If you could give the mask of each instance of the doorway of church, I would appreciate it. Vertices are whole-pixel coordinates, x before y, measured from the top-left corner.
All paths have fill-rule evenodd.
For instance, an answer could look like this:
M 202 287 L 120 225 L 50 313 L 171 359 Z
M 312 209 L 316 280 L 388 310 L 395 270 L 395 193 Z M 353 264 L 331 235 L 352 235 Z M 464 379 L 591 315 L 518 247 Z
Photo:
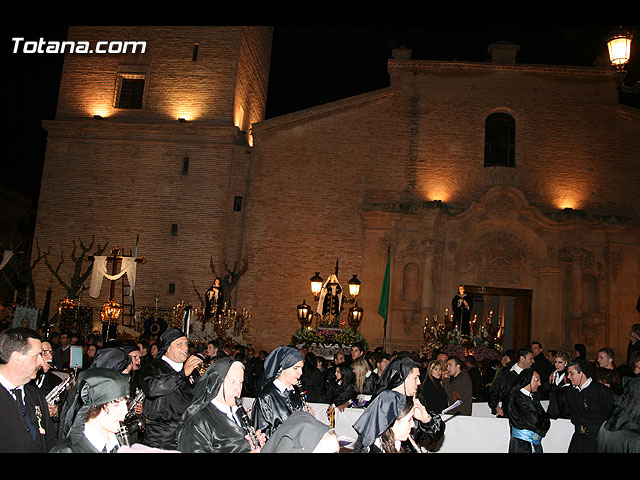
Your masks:
M 501 339 L 504 350 L 511 349 L 517 349 L 530 344 L 531 304 L 532 290 L 481 286 L 465 285 L 465 292 L 473 296 L 473 306 L 470 319 L 477 318 L 478 325 L 484 319 L 490 318 L 496 328 L 502 327 Z

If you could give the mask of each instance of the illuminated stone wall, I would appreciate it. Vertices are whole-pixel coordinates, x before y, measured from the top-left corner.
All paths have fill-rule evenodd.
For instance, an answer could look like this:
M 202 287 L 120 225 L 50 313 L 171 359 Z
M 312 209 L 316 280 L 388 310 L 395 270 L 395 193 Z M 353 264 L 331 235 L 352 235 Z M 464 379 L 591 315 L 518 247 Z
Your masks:
M 319 270 L 325 279 L 340 258 L 340 279 L 344 286 L 354 272 L 363 282 L 359 304 L 365 308 L 362 330 L 372 346 L 383 345 L 383 320 L 376 314 L 388 244 L 392 249 L 391 314 L 386 333 L 387 349 L 415 349 L 421 346 L 423 319 L 449 307 L 459 284 L 531 291 L 531 319 L 519 342 L 541 341 L 546 349 L 573 348 L 574 343 L 585 343 L 593 354 L 606 344 L 624 356 L 630 325 L 639 320 L 635 307 L 639 292 L 638 235 L 639 206 L 633 198 L 640 184 L 637 168 L 639 112 L 618 105 L 616 84 L 608 69 L 516 64 L 512 54 L 502 55 L 498 44 L 494 62 L 476 63 L 411 60 L 407 51 L 397 51 L 389 63 L 391 87 L 256 124 L 245 248 L 254 268 L 243 285 L 242 299 L 261 315 L 259 334 L 273 343 L 297 327 L 294 307 L 304 299 L 314 307 L 309 290 L 309 277 Z M 493 112 L 506 112 L 515 119 L 515 167 L 484 167 L 485 118 Z
M 198 301 L 193 285 L 203 294 L 211 280 L 209 258 L 219 267 L 247 258 L 249 268 L 238 284 L 236 303 L 252 312 L 249 340 L 257 348 L 271 349 L 288 341 L 298 326 L 295 306 L 305 300 L 315 308 L 308 281 L 317 270 L 326 279 L 339 260 L 339 279 L 344 287 L 354 273 L 363 281 L 359 305 L 366 309 L 361 330 L 373 348 L 383 343 L 382 318 L 376 313 L 389 244 L 392 252 L 391 311 L 386 333 L 387 351 L 420 347 L 424 317 L 449 305 L 458 284 L 531 290 L 531 316 L 526 341 L 540 340 L 546 348 L 572 348 L 574 343 L 586 343 L 591 353 L 608 344 L 620 354 L 625 351 L 630 324 L 640 320 L 634 308 L 640 288 L 638 237 L 639 208 L 635 198 L 640 185 L 636 156 L 640 141 L 638 111 L 618 106 L 616 85 L 608 69 L 517 64 L 512 46 L 492 47 L 493 61 L 480 63 L 413 61 L 409 51 L 396 50 L 389 61 L 390 87 L 264 121 L 271 29 L 236 27 L 73 28 L 71 38 L 148 40 L 145 56 L 66 55 L 57 119 L 46 124 L 49 135 L 36 233 L 41 249 L 52 247 L 52 263 L 62 249 L 67 256 L 73 239 L 104 241 L 129 249 L 140 234 L 140 252 L 149 262 L 139 268 L 138 289 L 140 304 L 151 304 L 159 293 L 162 305 Z M 485 119 L 493 112 L 509 113 L 515 121 L 515 167 L 484 167 Z M 115 78 L 122 71 L 144 71 L 149 81 L 142 110 L 113 109 Z M 48 285 L 54 286 L 54 299 L 62 297 L 50 274 L 40 264 L 35 276 L 41 299 Z M 234 197 L 242 197 L 241 211 L 233 211 Z M 199 43 L 197 63 L 192 60 L 193 43 Z M 188 174 L 182 174 L 185 157 L 189 158 Z M 178 235 L 171 236 L 171 224 L 178 224 Z M 175 294 L 167 294 L 169 282 L 175 284 Z
M 198 291 L 202 296 L 214 278 L 209 266 L 211 258 L 222 273 L 224 261 L 231 265 L 240 258 L 243 210 L 234 211 L 234 197 L 246 197 L 251 138 L 248 125 L 264 118 L 272 29 L 259 27 L 71 27 L 68 39 L 87 42 L 136 40 L 146 42 L 145 54 L 66 54 L 56 119 L 45 124 L 48 140 L 35 236 L 42 252 L 51 249 L 50 262 L 55 268 L 63 251 L 65 257 L 60 273 L 66 280 L 72 276 L 72 241 L 94 242 L 133 251 L 139 235 L 139 254 L 148 260 L 137 269 L 137 306 L 153 305 L 158 294 L 160 306 L 171 306 L 183 301 L 199 307 Z M 143 72 L 146 76 L 142 109 L 115 108 L 116 79 L 119 72 Z M 64 291 L 41 261 L 34 273 L 40 299 L 50 285 L 53 289 L 52 301 L 63 299 Z M 109 283 L 105 278 L 99 299 L 93 300 L 84 292 L 81 303 L 99 307 L 109 296 Z M 194 61 L 193 48 L 197 42 L 198 50 Z M 115 298 L 121 300 L 120 285 Z M 170 283 L 176 290 L 170 294 Z

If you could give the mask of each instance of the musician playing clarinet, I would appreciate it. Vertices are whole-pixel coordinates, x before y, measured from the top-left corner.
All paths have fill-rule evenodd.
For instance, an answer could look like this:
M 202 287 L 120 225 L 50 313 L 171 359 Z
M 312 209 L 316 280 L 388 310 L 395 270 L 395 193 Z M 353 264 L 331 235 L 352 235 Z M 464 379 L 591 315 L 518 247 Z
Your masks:
M 259 429 L 265 434 L 268 440 L 271 435 L 289 416 L 294 411 L 306 409 L 314 416 L 312 408 L 307 405 L 297 385 L 302 373 L 304 358 L 301 352 L 295 348 L 287 346 L 280 346 L 275 349 L 265 358 L 264 367 L 264 381 L 261 391 L 254 401 L 251 414 L 251 420 L 254 428 Z
M 182 424 L 178 432 L 178 451 L 185 453 L 258 453 L 267 439 L 261 431 L 251 431 L 248 417 L 241 407 L 237 406 L 237 401 L 240 397 L 244 378 L 244 365 L 228 356 L 215 361 L 199 379 L 195 385 L 193 402 L 182 415 Z

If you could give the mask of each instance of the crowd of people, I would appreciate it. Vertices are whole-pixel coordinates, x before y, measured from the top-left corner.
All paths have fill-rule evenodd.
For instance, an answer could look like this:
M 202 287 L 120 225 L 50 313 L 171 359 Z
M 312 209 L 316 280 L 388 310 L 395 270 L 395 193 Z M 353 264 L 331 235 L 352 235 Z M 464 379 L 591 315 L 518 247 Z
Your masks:
M 626 362 L 617 360 L 611 348 L 601 348 L 590 362 L 584 345 L 575 345 L 575 352 L 544 350 L 539 342 L 505 352 L 500 361 L 478 363 L 472 354 L 460 359 L 439 351 L 434 358 L 421 358 L 417 352 L 384 352 L 382 348 L 369 349 L 361 342 L 327 360 L 304 347 L 280 346 L 268 352 L 214 338 L 208 342 L 192 342 L 180 329 L 168 329 L 156 341 L 103 342 L 99 335 L 80 337 L 60 332 L 47 337 L 27 328 L 12 328 L 0 333 L 0 452 L 45 452 L 84 453 L 142 451 L 199 453 L 230 452 L 344 452 L 331 423 L 318 420 L 320 414 L 330 420 L 337 409 L 362 408 L 362 413 L 352 427 L 358 436 L 348 452 L 413 452 L 436 451 L 445 434 L 444 414 L 472 415 L 474 403 L 485 402 L 496 417 L 508 419 L 510 428 L 509 452 L 542 452 L 542 442 L 553 419 L 568 418 L 575 427 L 567 452 L 640 452 L 640 323 L 631 327 Z M 72 346 L 82 346 L 82 365 L 73 367 L 70 352 Z M 243 405 L 243 398 L 253 401 L 248 414 Z M 68 385 L 55 371 L 68 372 Z M 313 412 L 319 403 L 327 412 Z

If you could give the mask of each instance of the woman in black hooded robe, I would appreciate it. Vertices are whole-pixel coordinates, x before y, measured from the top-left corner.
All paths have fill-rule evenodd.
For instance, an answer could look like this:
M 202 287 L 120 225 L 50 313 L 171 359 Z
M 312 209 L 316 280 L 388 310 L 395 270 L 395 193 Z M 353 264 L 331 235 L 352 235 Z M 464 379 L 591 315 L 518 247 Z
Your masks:
M 194 401 L 183 414 L 180 428 L 178 432 L 178 451 L 185 453 L 247 453 L 259 450 L 264 445 L 265 437 L 257 430 L 256 435 L 261 444 L 253 447 L 242 424 L 242 418 L 238 411 L 239 407 L 234 405 L 241 392 L 241 385 L 239 390 L 225 380 L 233 366 L 244 370 L 242 363 L 234 360 L 230 357 L 223 357 L 215 361 L 198 380 L 194 389 Z M 226 405 L 228 412 L 222 410 Z
M 439 412 L 428 412 L 417 397 L 418 390 L 420 383 L 419 379 L 420 373 L 420 364 L 412 358 L 409 352 L 398 355 L 387 365 L 379 379 L 375 393 L 366 408 L 373 404 L 376 398 L 384 392 L 391 390 L 402 396 L 411 398 L 415 413 L 413 421 L 415 425 L 411 432 L 411 436 L 418 445 L 423 441 L 436 442 L 440 440 L 444 434 L 445 425 Z M 354 446 L 354 453 L 367 451 L 367 446 L 362 443 L 363 439 L 360 434 Z M 408 452 L 415 452 L 415 448 L 405 442 L 403 449 Z
M 293 411 L 302 410 L 304 405 L 297 383 L 302 374 L 302 369 L 304 358 L 302 354 L 295 348 L 287 346 L 280 346 L 275 349 L 265 358 L 264 367 L 264 376 L 263 385 L 259 394 L 254 401 L 251 413 L 251 422 L 256 430 L 260 430 L 269 438 L 273 433 L 289 416 Z
M 353 425 L 354 430 L 358 433 L 358 439 L 354 448 L 354 453 L 400 453 L 411 452 L 405 443 L 409 438 L 411 429 L 415 424 L 415 409 L 413 397 L 409 397 L 393 390 L 387 390 L 380 393 L 367 407 L 364 412 Z

